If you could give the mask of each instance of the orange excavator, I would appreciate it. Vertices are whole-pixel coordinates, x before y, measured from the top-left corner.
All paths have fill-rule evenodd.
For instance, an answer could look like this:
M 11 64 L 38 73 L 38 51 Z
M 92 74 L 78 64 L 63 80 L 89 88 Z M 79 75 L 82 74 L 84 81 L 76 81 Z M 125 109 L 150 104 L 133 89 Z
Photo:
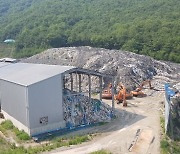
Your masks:
M 112 83 L 110 83 L 107 88 L 108 89 L 103 90 L 102 94 L 102 98 L 105 99 L 112 99 L 112 95 L 111 91 L 112 87 Z
M 120 89 L 118 93 L 116 94 L 118 95 L 114 95 L 114 99 L 119 102 L 118 103 L 118 104 L 121 103 L 123 103 L 123 106 L 127 106 L 126 98 L 127 99 L 129 99 L 133 97 L 133 96 L 137 97 L 138 96 L 142 97 L 147 95 L 142 92 L 143 87 L 147 84 L 149 84 L 149 88 L 152 89 L 154 88 L 151 85 L 151 81 L 149 80 L 145 80 L 147 81 L 143 81 L 140 86 L 133 91 L 132 90 L 129 94 L 126 89 L 126 88 L 123 84 L 119 83 L 119 85 L 118 85 Z M 112 87 L 112 84 L 110 83 L 107 88 L 108 89 L 103 90 L 102 94 L 102 98 L 105 99 L 112 99 L 112 95 L 111 91 Z
M 134 95 L 132 96 L 139 97 L 137 96 L 143 97 L 147 95 L 143 93 L 142 90 L 145 85 L 148 84 L 150 89 L 154 89 L 153 88 L 151 84 L 151 81 L 150 80 L 146 80 L 142 82 L 140 86 L 133 91 L 130 92 Z
M 119 83 L 119 85 L 118 85 L 120 89 L 118 93 L 118 94 L 113 96 L 116 101 L 118 101 L 118 105 L 119 103 L 123 103 L 123 106 L 127 106 L 127 104 L 126 99 L 131 98 L 133 97 L 132 93 L 128 93 L 126 90 L 126 88 L 123 84 Z M 108 89 L 103 90 L 102 94 L 102 98 L 105 99 L 112 99 L 112 94 L 111 92 L 112 88 L 112 84 L 110 83 L 107 88 Z
M 129 94 L 126 89 L 126 88 L 123 84 L 119 83 L 119 87 L 120 89 L 117 95 L 115 95 L 115 100 L 117 100 L 119 104 L 120 103 L 122 102 L 124 104 L 122 105 L 126 107 L 127 105 L 126 99 L 132 98 L 133 96 L 131 92 Z

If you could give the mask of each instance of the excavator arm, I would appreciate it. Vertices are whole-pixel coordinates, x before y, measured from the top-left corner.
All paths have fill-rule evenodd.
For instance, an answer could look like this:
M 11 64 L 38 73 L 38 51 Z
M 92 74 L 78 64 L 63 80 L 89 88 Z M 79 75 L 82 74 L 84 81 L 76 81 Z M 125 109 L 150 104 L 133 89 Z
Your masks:
M 151 81 L 150 80 L 146 80 L 142 82 L 140 86 L 133 91 L 130 92 L 134 95 L 132 96 L 137 96 L 135 97 L 140 96 L 144 96 L 145 95 L 142 91 L 143 87 L 148 84 L 150 89 L 154 89 L 153 88 L 151 84 Z

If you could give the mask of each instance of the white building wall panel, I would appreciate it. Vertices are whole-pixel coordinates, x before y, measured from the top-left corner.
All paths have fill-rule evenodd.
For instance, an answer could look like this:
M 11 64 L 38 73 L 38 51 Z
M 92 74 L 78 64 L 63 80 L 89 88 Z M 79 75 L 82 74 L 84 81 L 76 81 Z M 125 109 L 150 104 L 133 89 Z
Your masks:
M 28 94 L 29 114 L 29 125 L 31 133 L 31 135 L 36 135 L 41 133 L 50 131 L 55 130 L 59 128 L 63 128 L 65 127 L 65 123 L 63 119 L 62 95 L 62 86 L 61 75 L 57 75 L 55 76 L 37 83 L 29 86 L 28 89 Z
M 3 112 L 5 112 L 5 114 L 5 118 L 10 120 L 12 119 L 8 117 L 14 117 L 14 119 L 15 119 L 24 126 L 28 126 L 27 123 L 27 116 L 26 118 L 27 113 L 27 109 L 26 92 L 26 87 L 9 82 L 8 81 L 0 80 L 0 93 L 1 107 Z M 19 127 L 19 126 L 13 119 L 12 121 L 16 127 L 20 128 L 18 129 L 23 129 L 23 127 Z M 6 115 L 10 115 L 8 116 L 6 116 Z

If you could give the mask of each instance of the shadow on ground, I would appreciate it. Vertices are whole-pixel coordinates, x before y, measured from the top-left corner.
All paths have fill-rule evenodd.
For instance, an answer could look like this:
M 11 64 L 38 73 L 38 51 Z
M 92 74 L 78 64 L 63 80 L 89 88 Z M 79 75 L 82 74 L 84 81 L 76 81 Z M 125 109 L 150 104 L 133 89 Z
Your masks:
M 38 136 L 38 141 L 51 140 L 57 137 L 72 136 L 79 135 L 92 134 L 96 133 L 99 134 L 104 133 L 108 133 L 122 129 L 122 128 L 130 126 L 139 121 L 145 118 L 145 116 L 137 114 L 134 112 L 130 112 L 123 109 L 116 108 L 115 111 L 116 117 L 111 121 L 107 123 L 101 123 L 95 124 L 88 126 L 78 128 L 70 130 L 65 130 L 57 131 L 49 133 L 43 134 L 40 136 Z M 129 104 L 132 105 L 134 106 L 134 104 Z

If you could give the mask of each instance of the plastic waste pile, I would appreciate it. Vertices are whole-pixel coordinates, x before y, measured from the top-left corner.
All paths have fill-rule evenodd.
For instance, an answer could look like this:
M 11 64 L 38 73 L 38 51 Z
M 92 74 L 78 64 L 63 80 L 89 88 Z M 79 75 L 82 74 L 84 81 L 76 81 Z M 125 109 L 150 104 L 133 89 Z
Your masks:
M 107 122 L 111 120 L 112 115 L 111 111 L 112 111 L 110 106 L 104 103 L 99 100 L 95 99 L 91 99 L 91 101 L 89 101 L 89 97 L 86 96 L 81 93 L 77 93 L 75 92 L 71 93 L 71 91 L 67 89 L 65 89 L 64 92 L 64 100 L 63 107 L 64 115 L 64 119 L 66 122 L 66 127 L 68 128 L 72 128 L 84 125 L 88 125 L 97 123 L 102 122 Z

